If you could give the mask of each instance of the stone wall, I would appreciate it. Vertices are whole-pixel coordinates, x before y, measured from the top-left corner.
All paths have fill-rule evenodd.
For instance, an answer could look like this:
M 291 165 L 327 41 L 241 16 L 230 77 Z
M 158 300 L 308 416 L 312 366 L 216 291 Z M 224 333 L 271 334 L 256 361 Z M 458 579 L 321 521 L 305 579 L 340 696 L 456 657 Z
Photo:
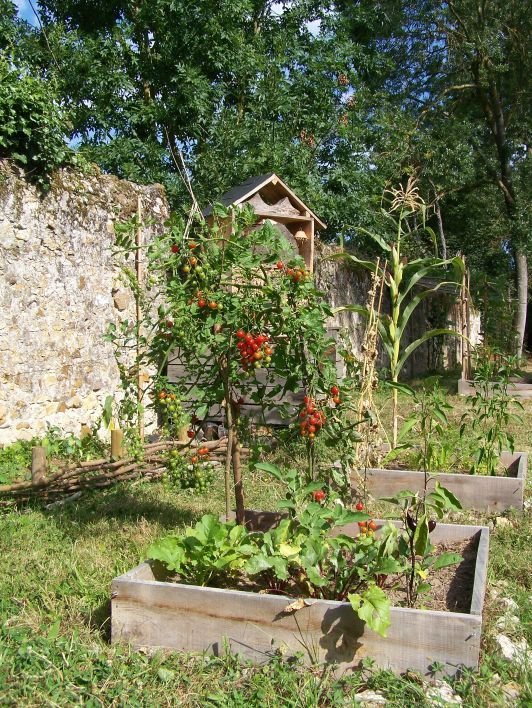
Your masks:
M 119 269 L 113 264 L 114 223 L 136 213 L 140 196 L 144 216 L 154 223 L 143 231 L 148 240 L 155 229 L 160 229 L 168 215 L 168 207 L 162 186 L 142 187 L 95 171 L 86 175 L 63 170 L 57 174 L 48 193 L 43 196 L 6 162 L 0 162 L 0 444 L 41 435 L 49 425 L 77 434 L 98 419 L 107 394 L 119 396 L 119 378 L 111 345 L 103 340 L 109 323 L 136 317 L 134 299 L 121 282 Z

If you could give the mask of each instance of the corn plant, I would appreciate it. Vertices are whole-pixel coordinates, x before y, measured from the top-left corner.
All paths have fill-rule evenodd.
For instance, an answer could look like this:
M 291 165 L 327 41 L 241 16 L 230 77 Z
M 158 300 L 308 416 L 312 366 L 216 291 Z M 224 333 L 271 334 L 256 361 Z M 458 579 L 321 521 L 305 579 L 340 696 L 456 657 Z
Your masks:
M 420 231 L 433 232 L 425 223 L 425 206 L 423 201 L 408 199 L 407 194 L 401 206 L 397 206 L 395 199 L 389 212 L 382 211 L 394 228 L 394 239 L 390 242 L 376 234 L 360 228 L 386 255 L 385 263 L 362 260 L 354 255 L 343 252 L 332 255 L 330 259 L 343 259 L 355 265 L 360 265 L 383 280 L 388 290 L 391 310 L 390 314 L 375 311 L 355 304 L 340 307 L 336 311 L 355 311 L 365 317 L 376 317 L 380 339 L 389 359 L 390 378 L 393 385 L 397 383 L 401 372 L 410 356 L 426 341 L 440 335 L 462 336 L 453 329 L 443 328 L 431 329 L 405 347 L 407 327 L 418 305 L 445 285 L 458 282 L 464 270 L 463 260 L 459 257 L 444 259 L 433 257 L 418 258 L 410 261 L 402 255 L 402 247 L 407 236 L 411 239 Z M 396 448 L 398 435 L 398 402 L 397 387 L 392 389 L 392 446 Z M 419 289 L 423 278 L 442 277 L 436 284 Z M 418 211 L 421 215 L 421 226 L 410 226 L 409 217 L 416 217 Z M 398 215 L 393 214 L 398 208 Z

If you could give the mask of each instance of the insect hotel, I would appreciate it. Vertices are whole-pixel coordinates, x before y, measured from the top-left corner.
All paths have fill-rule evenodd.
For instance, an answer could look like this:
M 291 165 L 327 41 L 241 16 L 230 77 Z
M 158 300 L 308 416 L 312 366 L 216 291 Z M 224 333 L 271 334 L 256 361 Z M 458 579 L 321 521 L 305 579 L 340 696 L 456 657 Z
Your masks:
M 282 180 L 274 173 L 253 177 L 228 191 L 218 201 L 226 207 L 241 208 L 248 205 L 253 208 L 257 216 L 256 227 L 260 227 L 267 222 L 273 224 L 284 236 L 293 249 L 294 254 L 302 257 L 308 270 L 313 272 L 315 234 L 326 226 Z M 209 207 L 202 213 L 211 226 L 214 220 L 212 208 Z

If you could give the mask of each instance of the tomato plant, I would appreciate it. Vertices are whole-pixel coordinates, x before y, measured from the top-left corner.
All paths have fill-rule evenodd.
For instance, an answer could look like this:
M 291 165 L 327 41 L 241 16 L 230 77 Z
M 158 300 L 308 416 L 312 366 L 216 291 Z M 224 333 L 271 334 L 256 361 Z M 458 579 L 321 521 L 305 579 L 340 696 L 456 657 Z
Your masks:
M 115 344 L 130 352 L 136 336 L 138 353 L 135 366 L 153 372 L 146 392 L 158 406 L 157 391 L 168 389 L 165 372 L 169 357 L 179 362 L 185 373 L 174 386 L 177 398 L 194 404 L 190 412 L 198 424 L 215 411 L 221 411 L 228 436 L 228 452 L 225 472 L 226 512 L 230 512 L 231 469 L 238 521 L 244 521 L 244 496 L 240 459 L 239 429 L 242 401 L 248 401 L 264 413 L 273 409 L 285 423 L 293 423 L 297 412 L 285 398 L 288 391 L 305 401 L 306 418 L 303 423 L 308 453 L 308 482 L 316 476 L 314 442 L 318 433 L 332 440 L 338 439 L 342 425 L 339 407 L 341 401 L 334 364 L 328 356 L 332 341 L 327 335 L 324 323 L 331 311 L 315 287 L 302 258 L 297 255 L 281 233 L 269 223 L 255 229 L 256 216 L 250 208 L 227 210 L 216 206 L 214 224 L 208 225 L 199 217 L 189 233 L 181 220 L 174 217 L 165 233 L 148 247 L 147 288 L 140 299 L 144 319 L 132 332 L 125 328 L 115 334 Z

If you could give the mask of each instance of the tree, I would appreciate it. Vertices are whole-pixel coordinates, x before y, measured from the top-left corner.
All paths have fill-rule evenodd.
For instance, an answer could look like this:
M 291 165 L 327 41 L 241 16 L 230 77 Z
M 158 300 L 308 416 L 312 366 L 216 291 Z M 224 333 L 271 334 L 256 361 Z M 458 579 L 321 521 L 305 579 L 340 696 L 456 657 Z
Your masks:
M 404 134 L 408 152 L 404 161 L 405 168 L 415 169 L 433 185 L 438 208 L 451 213 L 458 195 L 467 202 L 471 195 L 489 200 L 493 190 L 487 189 L 488 185 L 496 186 L 504 213 L 504 229 L 497 218 L 492 230 L 500 236 L 499 251 L 501 260 L 506 261 L 506 253 L 511 253 L 513 271 L 517 282 L 518 302 L 515 324 L 519 352 L 522 348 L 526 316 L 528 254 L 530 250 L 530 182 L 525 180 L 529 170 L 530 82 L 530 54 L 527 50 L 531 27 L 528 9 L 519 1 L 485 0 L 478 3 L 471 0 L 451 0 L 434 4 L 425 0 L 365 2 L 355 4 L 340 2 L 334 3 L 342 21 L 354 32 L 358 32 L 361 20 L 371 11 L 375 19 L 367 41 L 369 47 L 387 57 L 388 69 L 385 75 L 367 79 L 384 93 L 386 102 L 404 110 L 416 127 Z M 479 242 L 473 232 L 471 252 L 478 250 Z M 454 242 L 464 239 L 464 233 L 457 232 Z
M 361 213 L 371 218 L 373 204 L 368 195 L 382 193 L 382 177 L 371 169 L 371 138 L 365 105 L 371 105 L 372 96 L 359 90 L 355 100 L 353 90 L 377 62 L 355 39 L 333 30 L 327 4 L 306 0 L 278 3 L 267 0 L 212 1 L 156 0 L 149 3 L 124 0 L 100 4 L 99 11 L 83 0 L 44 0 L 40 2 L 47 36 L 59 64 L 55 67 L 64 100 L 72 115 L 72 136 L 82 151 L 108 171 L 142 182 L 163 181 L 174 204 L 181 206 L 189 199 L 174 161 L 180 148 L 184 153 L 198 199 L 203 205 L 253 174 L 276 171 L 330 224 L 327 237 L 336 238 L 346 223 L 361 222 Z
M 48 188 L 50 172 L 70 160 L 72 154 L 66 143 L 66 119 L 57 94 L 55 81 L 42 74 L 30 58 L 35 34 L 28 24 L 17 19 L 15 6 L 10 1 L 0 0 L 0 81 L 0 157 L 8 158 L 24 169 L 28 178 L 36 182 L 44 189 Z

